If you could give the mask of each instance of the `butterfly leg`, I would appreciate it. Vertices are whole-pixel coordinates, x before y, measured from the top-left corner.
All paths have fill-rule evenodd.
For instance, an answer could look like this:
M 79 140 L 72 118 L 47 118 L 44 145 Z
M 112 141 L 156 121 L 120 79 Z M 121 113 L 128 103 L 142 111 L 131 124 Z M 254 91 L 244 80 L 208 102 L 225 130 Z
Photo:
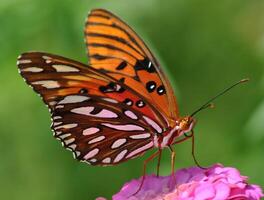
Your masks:
M 194 133 L 192 129 L 191 134 L 190 136 L 187 136 L 192 138 L 192 156 L 195 163 L 199 168 L 204 169 L 208 169 L 206 167 L 202 167 L 197 160 L 195 156 L 195 142 Z
M 161 153 L 161 151 L 157 151 L 144 161 L 143 170 L 143 174 L 140 185 L 135 193 L 134 193 L 130 196 L 135 196 L 141 189 L 144 183 L 146 172 L 146 167 L 148 163 Z
M 159 148 L 158 160 L 157 167 L 157 177 L 159 177 L 159 175 L 160 164 L 162 153 L 162 149 Z
M 173 179 L 173 183 L 176 183 L 176 179 L 174 171 L 175 171 L 175 163 L 176 153 L 174 149 L 170 146 L 169 147 L 169 148 L 171 152 L 171 175 Z
M 174 142 L 172 145 L 181 143 L 182 142 L 186 140 L 190 139 L 191 136 L 189 136 L 185 134 L 184 133 L 185 136 L 186 137 Z

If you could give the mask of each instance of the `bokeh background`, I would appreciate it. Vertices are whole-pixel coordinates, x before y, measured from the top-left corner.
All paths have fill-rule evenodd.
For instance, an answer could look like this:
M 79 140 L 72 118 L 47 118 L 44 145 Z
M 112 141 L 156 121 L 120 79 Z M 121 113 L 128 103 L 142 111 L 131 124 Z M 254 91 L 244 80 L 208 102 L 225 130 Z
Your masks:
M 196 139 L 196 152 L 199 162 L 206 166 L 219 162 L 227 166 L 237 167 L 245 175 L 250 177 L 250 182 L 264 186 L 264 70 L 264 0 L 223 0 L 219 1 L 203 0 L 135 0 L 131 1 L 117 0 L 100 1 L 92 0 L 0 0 L 0 158 L 0 189 L 1 199 L 22 200 L 51 200 L 94 199 L 98 196 L 110 197 L 128 180 L 141 176 L 143 161 L 151 152 L 142 157 L 114 167 L 94 167 L 75 161 L 70 153 L 62 148 L 59 142 L 52 137 L 48 110 L 37 95 L 27 86 L 17 72 L 16 59 L 20 53 L 32 50 L 44 51 L 61 55 L 87 63 L 83 38 L 83 27 L 86 14 L 93 8 L 106 8 L 117 14 L 136 30 L 155 53 L 169 74 L 176 91 L 181 114 L 186 116 L 223 88 L 244 77 L 252 78 L 249 83 L 233 90 L 216 101 L 216 108 L 202 112 L 197 116 L 198 122 L 195 129 Z M 187 167 L 194 165 L 191 155 L 191 143 L 189 141 L 175 146 L 177 154 L 176 168 Z M 163 176 L 170 173 L 170 157 L 167 150 L 163 157 L 161 169 Z M 148 173 L 155 173 L 156 160 L 148 166 Z

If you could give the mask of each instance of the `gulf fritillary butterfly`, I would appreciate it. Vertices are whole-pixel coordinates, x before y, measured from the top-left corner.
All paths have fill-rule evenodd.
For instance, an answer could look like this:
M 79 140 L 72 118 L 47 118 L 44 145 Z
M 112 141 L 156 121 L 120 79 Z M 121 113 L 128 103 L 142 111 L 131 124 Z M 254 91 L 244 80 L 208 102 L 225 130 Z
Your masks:
M 183 141 L 189 137 L 178 140 L 186 133 L 192 131 L 195 123 L 193 116 L 199 111 L 211 105 L 210 101 L 215 99 L 215 97 L 191 115 L 186 117 L 180 117 L 174 93 L 169 81 L 162 71 L 161 67 L 148 48 L 135 32 L 126 24 L 112 13 L 102 9 L 96 9 L 91 11 L 87 18 L 85 26 L 85 38 L 90 64 L 86 65 L 73 60 L 52 54 L 37 52 L 30 52 L 20 55 L 18 59 L 18 65 L 20 73 L 27 83 L 38 93 L 49 108 L 52 118 L 52 127 L 55 137 L 62 141 L 64 147 L 72 151 L 75 158 L 93 165 L 114 165 L 137 157 L 153 147 L 159 150 L 146 160 L 145 164 L 156 156 L 161 156 L 162 148 L 169 147 L 172 152 L 172 162 L 174 163 L 174 153 L 170 145 Z M 242 79 L 239 83 L 246 81 Z

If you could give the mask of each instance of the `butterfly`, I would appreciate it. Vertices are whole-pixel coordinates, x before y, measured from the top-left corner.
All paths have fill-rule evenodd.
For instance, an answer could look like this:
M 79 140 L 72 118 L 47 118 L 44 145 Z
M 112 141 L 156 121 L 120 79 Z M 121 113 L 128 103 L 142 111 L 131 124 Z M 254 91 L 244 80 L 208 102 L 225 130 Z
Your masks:
M 85 38 L 89 61 L 88 65 L 61 56 L 39 52 L 30 52 L 21 54 L 17 62 L 20 73 L 25 80 L 41 97 L 50 110 L 52 121 L 52 128 L 55 138 L 59 139 L 65 148 L 72 151 L 76 159 L 92 165 L 115 165 L 140 156 L 150 149 L 157 147 L 158 151 L 148 158 L 145 163 L 158 156 L 160 160 L 162 150 L 167 147 L 172 151 L 172 165 L 174 165 L 175 154 L 172 145 L 188 139 L 186 133 L 190 131 L 193 139 L 193 128 L 195 124 L 194 113 L 212 105 L 208 102 L 190 116 L 180 117 L 173 89 L 168 79 L 162 70 L 160 65 L 146 45 L 134 31 L 124 22 L 109 11 L 101 9 L 95 9 L 90 12 L 85 22 Z

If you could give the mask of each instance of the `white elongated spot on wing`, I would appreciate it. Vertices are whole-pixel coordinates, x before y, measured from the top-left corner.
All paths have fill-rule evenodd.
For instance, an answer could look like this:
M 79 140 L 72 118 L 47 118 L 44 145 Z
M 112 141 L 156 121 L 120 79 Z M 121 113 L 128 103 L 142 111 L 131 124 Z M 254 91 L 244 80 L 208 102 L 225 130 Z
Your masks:
M 118 148 L 124 144 L 126 143 L 127 139 L 123 138 L 117 140 L 112 144 L 111 148 L 113 149 Z
M 50 63 L 52 62 L 51 59 L 53 58 L 46 56 L 42 56 L 42 57 L 48 65 Z
M 68 148 L 72 150 L 75 150 L 77 146 L 76 144 L 72 144 L 67 147 Z
M 117 114 L 109 110 L 103 109 L 102 111 L 95 115 L 94 116 L 102 118 L 116 118 L 119 116 Z
M 95 158 L 90 160 L 89 161 L 93 163 L 97 162 L 97 158 L 96 160 Z
M 63 123 L 64 122 L 55 122 L 54 121 L 53 126 L 57 126 Z
M 60 116 L 54 116 L 53 118 L 54 120 L 63 118 Z
M 44 87 L 48 89 L 59 88 L 60 86 L 57 81 L 49 80 L 44 80 L 40 81 L 36 81 L 31 83 L 34 85 L 42 85 L 42 87 Z
M 126 148 L 125 150 L 121 151 L 116 157 L 114 160 L 114 163 L 118 162 L 123 159 L 126 154 L 128 151 Z
M 136 114 L 129 110 L 126 110 L 124 113 L 126 116 L 132 119 L 138 119 L 137 115 L 134 115 Z
M 102 163 L 104 163 L 106 164 L 111 163 L 111 159 L 112 158 L 108 157 L 104 159 L 103 158 Z
M 54 131 L 54 136 L 58 136 L 58 135 L 62 134 L 62 131 Z
M 83 107 L 72 109 L 71 112 L 78 114 L 86 115 L 90 116 L 90 111 L 91 113 L 94 109 L 94 107 L 90 106 L 86 106 L 88 107 Z
M 89 141 L 88 144 L 92 144 L 103 140 L 105 139 L 105 136 L 101 136 L 97 137 Z
M 117 114 L 109 110 L 103 109 L 98 113 L 96 114 L 91 114 L 91 113 L 94 109 L 94 107 L 88 106 L 87 107 L 83 107 L 72 109 L 71 112 L 79 114 L 83 114 L 84 115 L 96 117 L 103 118 L 117 118 L 118 116 Z
M 118 103 L 118 101 L 114 99 L 110 98 L 103 98 L 101 99 L 109 102 L 112 103 Z
M 73 128 L 78 126 L 78 124 L 67 124 L 59 126 L 58 126 L 54 128 L 55 130 L 60 129 L 62 128 L 67 129 Z
M 41 57 L 45 60 L 50 60 L 52 58 L 48 56 L 43 56 Z
M 59 101 L 58 105 L 59 104 L 63 104 L 74 103 L 82 102 L 86 100 L 90 99 L 90 97 L 88 97 L 77 95 L 68 95 L 70 96 L 66 96 L 63 100 Z
M 66 140 L 63 141 L 65 145 L 67 145 L 72 143 L 76 140 L 73 138 Z
M 108 123 L 102 123 L 102 125 L 103 125 L 110 128 L 118 130 L 129 131 L 144 131 L 144 128 L 141 127 L 133 124 L 117 125 Z
M 149 125 L 151 125 L 158 133 L 162 133 L 162 129 L 156 122 L 149 118 L 145 116 L 143 116 L 143 117 Z
M 69 133 L 66 134 L 60 135 L 59 137 L 60 139 L 64 139 L 72 135 Z
M 21 69 L 21 71 L 26 72 L 36 72 L 34 73 L 38 72 L 42 72 L 43 70 L 43 68 L 33 67 L 27 67 L 29 68 L 25 68 Z
M 88 128 L 83 131 L 83 135 L 91 135 L 96 133 L 100 131 L 100 129 L 96 127 L 91 127 L 89 128 Z
M 18 66 L 20 64 L 25 64 L 32 63 L 32 61 L 27 59 L 23 59 L 25 60 L 18 60 L 17 62 Z
M 127 158 L 133 157 L 134 156 L 138 154 L 147 150 L 148 149 L 153 147 L 153 142 L 152 141 L 147 144 L 143 146 L 142 146 L 135 150 L 129 153 L 126 157 Z
M 143 133 L 145 134 L 140 134 L 128 136 L 132 139 L 145 139 L 150 137 L 152 135 L 149 133 Z
M 53 68 L 58 72 L 79 72 L 79 69 L 69 66 L 65 65 L 52 65 Z
M 51 101 L 47 103 L 52 106 L 56 104 L 58 102 L 54 101 Z
M 96 148 L 92 150 L 87 153 L 84 157 L 85 160 L 87 160 L 93 157 L 99 153 L 99 149 L 97 148 Z

